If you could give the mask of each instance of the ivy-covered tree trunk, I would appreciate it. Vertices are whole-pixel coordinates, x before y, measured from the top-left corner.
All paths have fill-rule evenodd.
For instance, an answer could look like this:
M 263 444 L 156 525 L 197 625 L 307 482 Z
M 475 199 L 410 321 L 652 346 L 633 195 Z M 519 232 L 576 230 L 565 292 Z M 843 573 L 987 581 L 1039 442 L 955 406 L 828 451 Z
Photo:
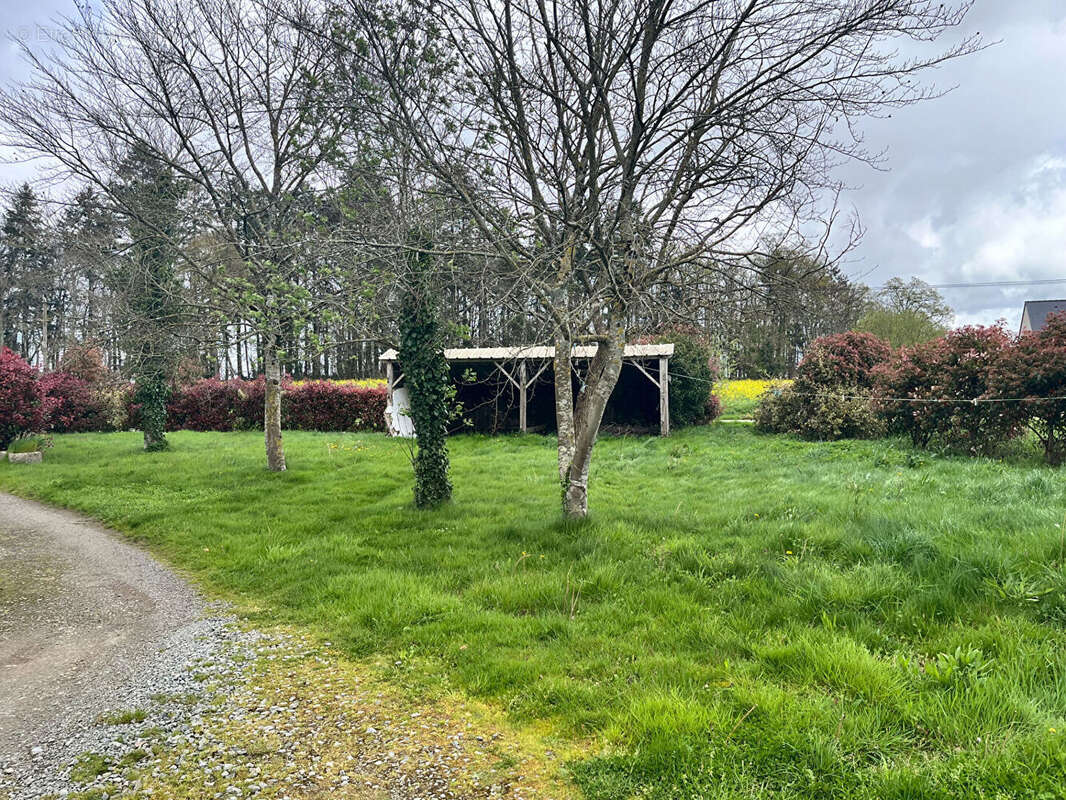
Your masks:
M 135 401 L 141 405 L 140 413 L 144 444 L 144 449 L 149 452 L 166 450 L 170 446 L 165 434 L 167 419 L 167 403 L 171 392 L 168 380 L 163 376 L 157 375 L 148 377 L 141 375 L 136 383 Z
M 136 383 L 135 400 L 139 403 L 145 451 L 161 451 L 170 447 L 165 434 L 173 368 L 178 352 L 176 328 L 182 315 L 181 288 L 176 269 L 177 243 L 182 237 L 181 204 L 187 189 L 183 182 L 176 180 L 169 167 L 153 156 L 145 146 L 130 150 L 120 167 L 118 182 L 113 190 L 132 242 L 129 262 L 120 264 L 113 277 L 123 295 L 122 311 L 124 327 L 121 337 L 129 356 L 127 368 Z
M 410 412 L 415 429 L 417 448 L 413 461 L 415 481 L 414 492 L 415 505 L 420 508 L 433 508 L 450 500 L 452 488 L 449 478 L 449 460 L 446 440 L 449 417 L 450 371 L 444 352 L 439 312 L 431 281 L 429 255 L 415 251 L 410 258 L 408 279 L 401 306 L 399 359 L 410 395 Z

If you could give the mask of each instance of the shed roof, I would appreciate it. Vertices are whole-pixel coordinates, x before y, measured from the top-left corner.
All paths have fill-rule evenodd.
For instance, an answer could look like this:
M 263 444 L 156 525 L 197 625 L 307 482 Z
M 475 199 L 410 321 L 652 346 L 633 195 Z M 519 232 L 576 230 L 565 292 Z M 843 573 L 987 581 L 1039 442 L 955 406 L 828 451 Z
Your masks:
M 467 348 L 445 349 L 445 358 L 450 361 L 502 361 L 522 359 L 537 359 L 542 360 L 555 358 L 555 346 L 514 346 L 515 347 Z M 668 357 L 674 354 L 674 343 L 663 344 L 639 344 L 625 345 L 624 358 L 657 357 Z M 599 345 L 582 345 L 573 348 L 573 356 L 577 358 L 590 358 L 595 355 Z M 379 356 L 380 362 L 394 362 L 399 359 L 396 349 L 389 349 Z
M 1059 300 L 1033 301 L 1026 301 L 1023 308 L 1023 329 L 1025 320 L 1028 319 L 1030 331 L 1040 331 L 1045 325 L 1047 317 L 1051 314 L 1066 311 L 1066 299 Z

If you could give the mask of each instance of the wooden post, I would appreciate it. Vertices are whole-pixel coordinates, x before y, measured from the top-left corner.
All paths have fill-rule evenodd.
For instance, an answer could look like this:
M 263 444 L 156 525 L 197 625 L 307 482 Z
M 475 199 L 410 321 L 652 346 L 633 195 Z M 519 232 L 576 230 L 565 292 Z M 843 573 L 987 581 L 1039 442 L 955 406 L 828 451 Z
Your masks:
M 393 405 L 394 379 L 394 365 L 392 361 L 387 361 L 386 364 L 387 390 L 387 402 L 390 407 Z
M 519 362 L 519 426 L 522 433 L 527 433 L 527 371 L 526 362 L 524 359 Z
M 670 430 L 669 393 L 669 386 L 668 357 L 659 357 L 659 364 L 660 415 L 660 436 L 669 436 Z

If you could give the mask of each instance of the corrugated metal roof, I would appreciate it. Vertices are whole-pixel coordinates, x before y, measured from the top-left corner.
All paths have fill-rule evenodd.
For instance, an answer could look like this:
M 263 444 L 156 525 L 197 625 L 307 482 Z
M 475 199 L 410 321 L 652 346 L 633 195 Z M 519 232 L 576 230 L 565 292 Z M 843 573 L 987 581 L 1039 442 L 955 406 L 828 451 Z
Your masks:
M 450 361 L 496 361 L 526 359 L 554 359 L 555 350 L 554 346 L 516 346 L 518 347 L 468 348 L 445 349 L 445 358 Z M 626 345 L 624 352 L 625 358 L 671 356 L 674 352 L 674 343 L 664 344 L 642 344 Z M 598 345 L 582 345 L 573 348 L 573 357 L 578 358 L 591 358 L 596 352 Z M 396 349 L 390 349 L 379 355 L 379 361 L 385 362 L 398 361 Z
M 1066 311 L 1066 300 L 1048 300 L 1046 301 L 1026 301 L 1023 308 L 1023 319 L 1022 328 L 1027 318 L 1029 325 L 1029 330 L 1038 331 L 1044 327 L 1047 318 L 1050 314 Z

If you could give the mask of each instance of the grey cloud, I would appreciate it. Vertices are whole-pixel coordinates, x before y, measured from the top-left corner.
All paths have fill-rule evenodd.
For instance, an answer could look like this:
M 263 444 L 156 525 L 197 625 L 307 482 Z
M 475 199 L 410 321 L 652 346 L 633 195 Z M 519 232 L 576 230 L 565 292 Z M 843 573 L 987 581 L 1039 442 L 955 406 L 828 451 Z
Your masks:
M 867 127 L 871 149 L 888 149 L 887 174 L 851 166 L 843 174 L 854 188 L 844 199 L 856 207 L 867 229 L 853 273 L 862 274 L 874 284 L 894 275 L 917 275 L 934 284 L 1066 277 L 1066 12 L 1066 4 L 1044 0 L 1017 3 L 985 0 L 975 6 L 965 28 L 997 43 L 977 54 L 946 65 L 933 76 L 939 86 L 958 85 L 949 95 L 902 111 Z M 1003 316 L 1015 326 L 1023 299 L 1066 296 L 1066 284 L 1057 287 L 954 289 L 943 292 L 958 312 L 958 321 L 989 323 Z

